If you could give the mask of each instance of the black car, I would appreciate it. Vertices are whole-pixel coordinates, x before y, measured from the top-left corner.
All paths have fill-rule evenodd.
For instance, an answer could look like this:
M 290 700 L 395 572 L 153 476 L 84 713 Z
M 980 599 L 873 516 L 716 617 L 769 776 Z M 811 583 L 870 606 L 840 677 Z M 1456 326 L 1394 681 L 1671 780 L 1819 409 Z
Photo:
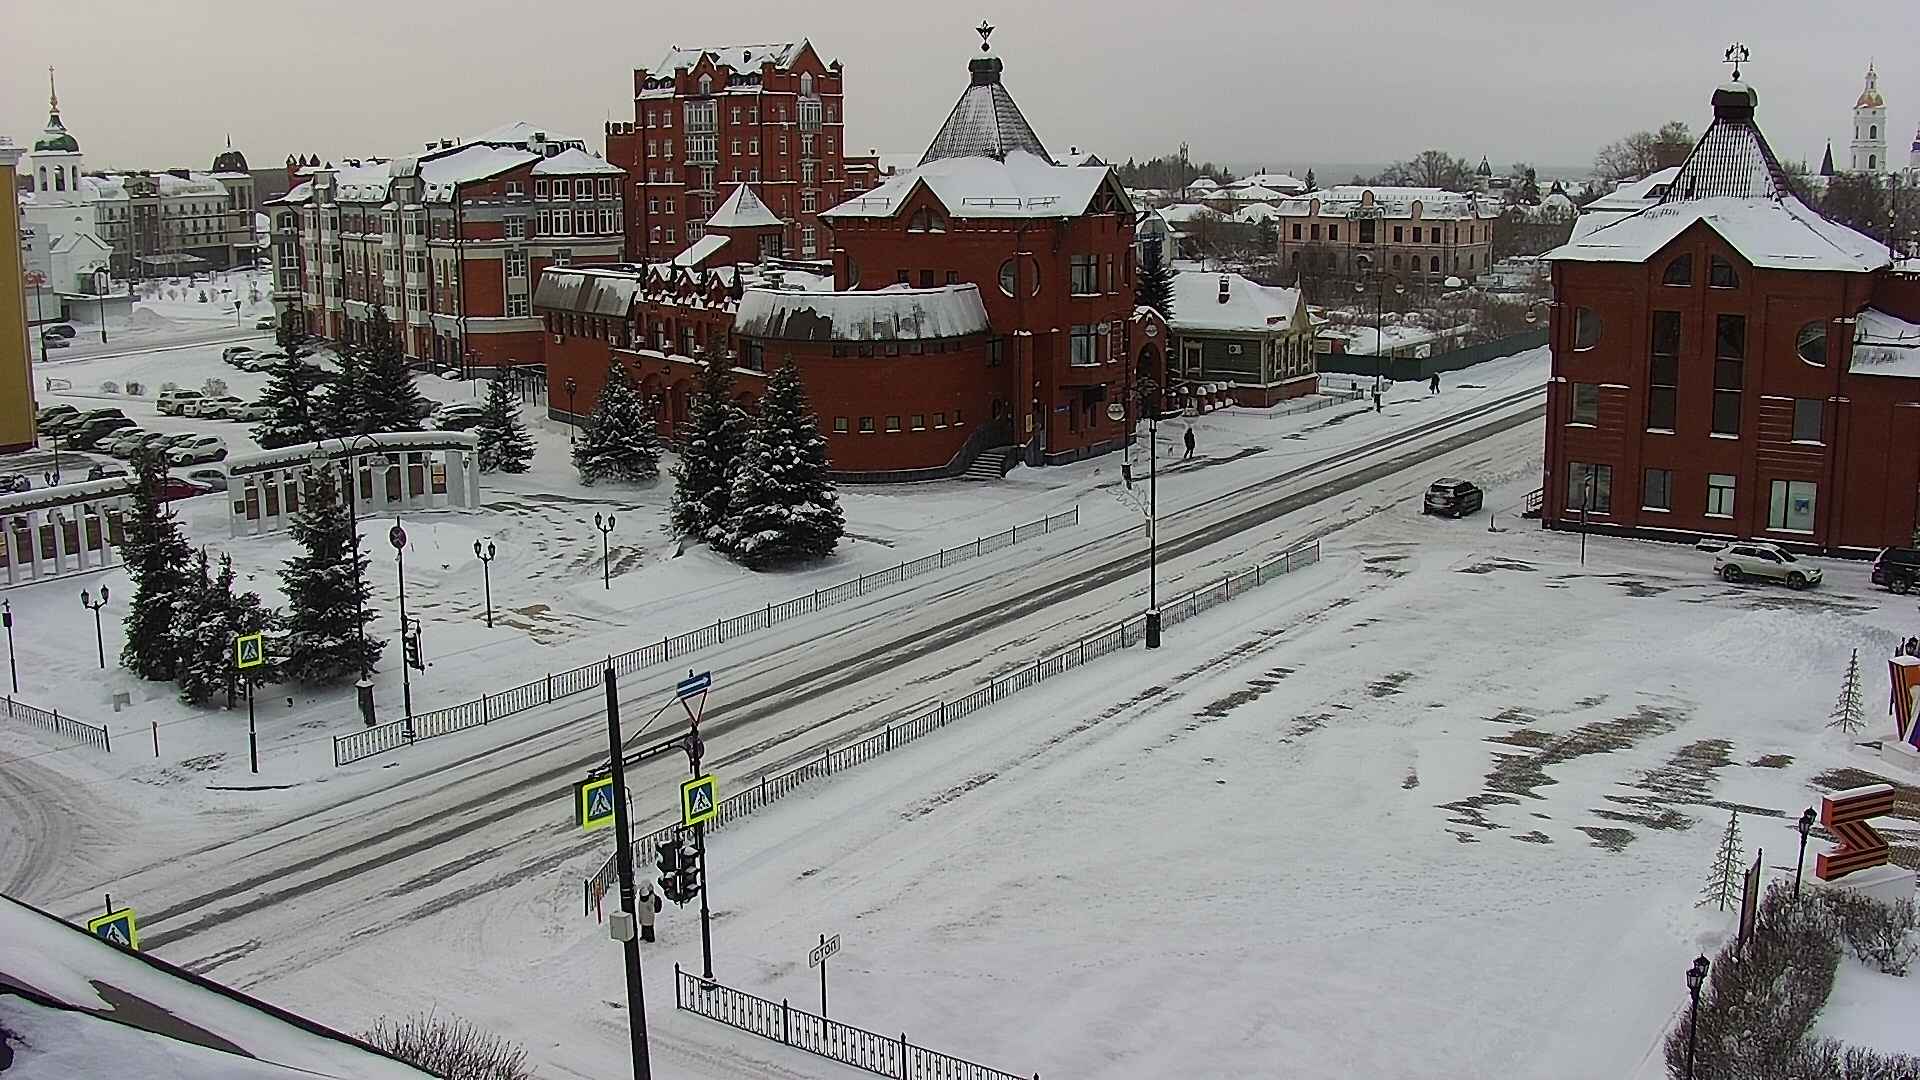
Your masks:
M 1476 512 L 1482 508 L 1485 494 L 1472 482 L 1456 478 L 1442 478 L 1432 484 L 1424 497 L 1423 513 L 1460 517 Z
M 65 437 L 70 448 L 80 450 L 89 450 L 97 448 L 105 438 L 111 433 L 135 426 L 135 422 L 123 416 L 107 416 L 93 419 L 66 433 Z
M 1886 548 L 1881 551 L 1872 564 L 1871 579 L 1873 583 L 1903 594 L 1911 591 L 1920 576 L 1920 550 L 1905 548 Z
M 54 338 L 69 339 L 76 337 L 76 331 L 73 326 L 66 324 L 53 324 L 42 329 L 42 336 L 50 339 Z

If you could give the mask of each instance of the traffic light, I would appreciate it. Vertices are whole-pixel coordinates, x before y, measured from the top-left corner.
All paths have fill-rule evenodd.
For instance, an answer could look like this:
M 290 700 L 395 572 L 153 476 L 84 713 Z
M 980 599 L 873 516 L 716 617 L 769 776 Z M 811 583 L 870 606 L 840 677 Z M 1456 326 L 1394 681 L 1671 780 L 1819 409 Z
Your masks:
M 676 881 L 677 903 L 684 904 L 699 895 L 699 865 L 701 854 L 698 849 L 689 844 L 682 847 L 679 852 L 679 862 Z
M 658 883 L 664 897 L 677 903 L 684 903 L 684 898 L 680 896 L 678 890 L 680 867 L 683 854 L 681 839 L 677 838 L 661 841 L 657 845 L 657 855 L 656 866 L 660 873 Z
M 419 625 L 416 621 L 410 629 L 403 630 L 403 641 L 404 663 L 417 670 L 425 670 L 421 655 L 421 630 Z

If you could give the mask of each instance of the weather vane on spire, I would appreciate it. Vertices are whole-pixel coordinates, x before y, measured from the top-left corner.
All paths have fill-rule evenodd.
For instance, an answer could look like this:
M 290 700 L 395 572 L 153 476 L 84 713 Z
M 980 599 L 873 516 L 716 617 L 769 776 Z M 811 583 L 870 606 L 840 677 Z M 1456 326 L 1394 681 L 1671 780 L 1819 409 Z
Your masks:
M 995 28 L 991 23 L 984 19 L 978 28 L 976 28 L 976 32 L 982 37 L 982 51 L 986 52 L 990 51 L 989 39 Z
M 49 65 L 48 70 L 49 74 L 50 108 L 57 113 L 58 110 L 57 93 L 54 80 L 54 67 Z
M 1723 62 L 1732 65 L 1732 80 L 1737 82 L 1740 78 L 1740 65 L 1748 61 L 1749 57 L 1749 50 L 1744 44 L 1736 42 L 1726 47 Z

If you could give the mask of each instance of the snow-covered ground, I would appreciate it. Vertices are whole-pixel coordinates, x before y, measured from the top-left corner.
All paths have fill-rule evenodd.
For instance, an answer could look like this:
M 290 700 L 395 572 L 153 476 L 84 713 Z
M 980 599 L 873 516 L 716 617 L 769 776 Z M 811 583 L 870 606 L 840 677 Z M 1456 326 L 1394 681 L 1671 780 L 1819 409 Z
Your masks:
M 71 311 L 75 335 L 66 347 L 49 349 L 43 364 L 37 343 L 33 351 L 37 376 L 64 378 L 70 365 L 89 358 L 134 354 L 157 348 L 213 342 L 271 340 L 272 333 L 255 328 L 261 318 L 273 316 L 271 272 L 264 270 L 237 270 L 200 275 L 194 282 L 185 277 L 151 280 L 135 285 L 136 300 L 127 314 L 108 314 L 103 342 L 99 317 L 82 301 L 75 301 Z

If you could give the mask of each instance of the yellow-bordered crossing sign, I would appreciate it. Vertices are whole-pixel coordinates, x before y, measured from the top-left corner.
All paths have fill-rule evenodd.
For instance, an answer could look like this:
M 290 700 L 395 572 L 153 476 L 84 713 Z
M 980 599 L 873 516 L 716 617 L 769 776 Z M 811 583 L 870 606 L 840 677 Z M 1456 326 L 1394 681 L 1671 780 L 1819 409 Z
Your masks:
M 88 920 L 87 931 L 102 939 L 138 952 L 138 930 L 135 910 L 131 908 L 122 908 L 110 913 Z
M 616 818 L 613 780 L 611 775 L 579 782 L 575 786 L 576 796 L 577 819 L 582 830 L 591 831 L 614 825 Z
M 683 826 L 690 827 L 703 823 L 716 817 L 718 813 L 717 779 L 711 774 L 706 774 L 684 782 L 681 787 L 681 802 Z
M 262 666 L 265 660 L 263 634 L 256 633 L 238 636 L 235 642 L 235 666 L 239 671 Z

